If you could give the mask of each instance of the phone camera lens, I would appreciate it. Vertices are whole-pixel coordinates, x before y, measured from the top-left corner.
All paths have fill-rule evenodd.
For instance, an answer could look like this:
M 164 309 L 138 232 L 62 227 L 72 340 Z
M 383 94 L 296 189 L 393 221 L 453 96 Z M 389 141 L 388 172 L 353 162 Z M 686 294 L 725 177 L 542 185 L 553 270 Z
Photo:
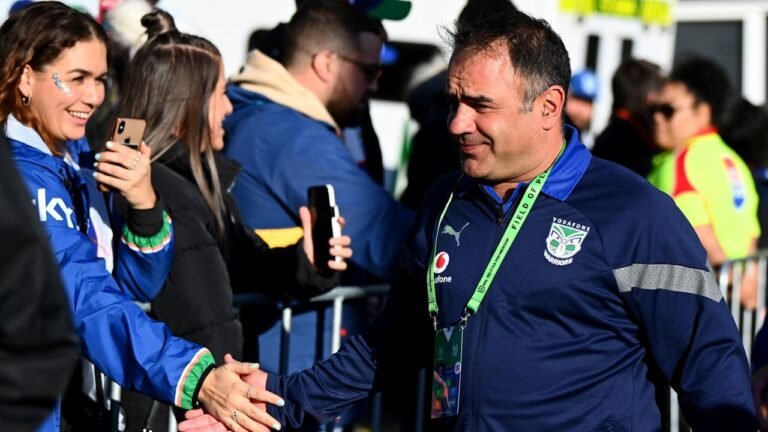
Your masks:
M 118 126 L 118 133 L 122 133 L 125 129 L 125 121 L 121 121 Z

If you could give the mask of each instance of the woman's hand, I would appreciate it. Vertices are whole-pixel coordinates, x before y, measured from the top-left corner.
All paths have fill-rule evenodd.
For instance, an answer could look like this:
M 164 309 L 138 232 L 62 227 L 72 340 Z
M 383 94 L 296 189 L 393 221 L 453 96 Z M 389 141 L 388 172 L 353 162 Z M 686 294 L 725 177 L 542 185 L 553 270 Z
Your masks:
M 105 151 L 96 154 L 95 170 L 94 175 L 99 185 L 100 190 L 105 191 L 112 190 L 120 193 L 132 208 L 141 210 L 154 208 L 157 198 L 151 183 L 151 173 L 150 162 L 151 150 L 143 141 L 138 150 L 115 142 L 107 142 Z
M 351 243 L 351 238 L 345 234 L 341 236 L 333 237 L 329 240 L 328 246 L 330 250 L 331 257 L 340 257 L 343 259 L 339 261 L 332 259 L 328 261 L 328 267 L 333 270 L 338 271 L 343 271 L 347 269 L 348 265 L 346 260 L 352 256 L 353 252 L 350 247 Z M 314 258 L 312 234 L 312 227 L 310 211 L 307 207 L 302 206 L 299 210 L 301 220 L 304 233 L 303 240 L 303 245 L 305 253 L 312 264 L 316 267 Z M 339 215 L 338 220 L 341 227 L 345 226 L 345 219 Z
M 241 379 L 241 375 L 249 375 L 257 369 L 259 365 L 233 361 L 230 356 L 228 364 L 216 368 L 208 374 L 199 393 L 198 398 L 205 408 L 206 412 L 219 421 L 229 430 L 236 432 L 248 431 L 257 432 L 281 429 L 280 424 L 266 412 L 263 404 L 261 410 L 250 401 L 269 403 L 279 406 L 284 406 L 283 400 L 274 394 L 263 389 L 246 383 Z M 209 422 L 206 426 L 214 426 Z M 201 423 L 194 426 L 203 426 Z

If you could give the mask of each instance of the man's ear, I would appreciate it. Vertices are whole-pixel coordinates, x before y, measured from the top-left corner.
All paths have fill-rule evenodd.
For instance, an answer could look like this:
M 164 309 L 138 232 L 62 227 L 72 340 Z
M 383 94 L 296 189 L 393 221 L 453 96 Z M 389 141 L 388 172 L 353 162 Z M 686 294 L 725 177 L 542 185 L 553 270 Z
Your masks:
M 336 55 L 333 51 L 327 50 L 318 51 L 312 58 L 311 63 L 312 68 L 319 79 L 323 82 L 328 82 L 335 79 L 337 63 L 335 60 Z
M 34 76 L 33 75 L 34 71 L 32 69 L 29 65 L 25 65 L 24 67 L 19 81 L 18 88 L 22 95 L 31 98 L 32 96 L 32 84 Z
M 553 85 L 546 90 L 537 98 L 539 102 L 534 108 L 540 110 L 542 121 L 542 126 L 546 131 L 556 127 L 561 127 L 562 121 L 562 114 L 564 107 L 566 97 L 565 92 L 561 86 Z

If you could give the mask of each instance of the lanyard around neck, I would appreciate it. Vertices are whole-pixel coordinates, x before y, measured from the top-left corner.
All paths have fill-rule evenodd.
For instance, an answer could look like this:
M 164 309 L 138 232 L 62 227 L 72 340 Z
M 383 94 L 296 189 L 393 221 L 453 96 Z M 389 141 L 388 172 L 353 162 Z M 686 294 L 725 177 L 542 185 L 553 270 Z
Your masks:
M 534 178 L 527 188 L 490 260 L 486 266 L 485 270 L 472 296 L 466 306 L 462 320 L 466 320 L 469 314 L 476 313 L 502 262 L 526 219 L 545 183 L 555 162 L 546 170 Z M 438 220 L 431 256 L 427 271 L 428 305 L 429 314 L 433 319 L 433 324 L 437 328 L 437 321 L 438 305 L 436 299 L 434 275 L 435 260 L 440 227 L 454 195 L 452 191 Z M 561 156 L 565 148 L 565 142 L 556 160 Z

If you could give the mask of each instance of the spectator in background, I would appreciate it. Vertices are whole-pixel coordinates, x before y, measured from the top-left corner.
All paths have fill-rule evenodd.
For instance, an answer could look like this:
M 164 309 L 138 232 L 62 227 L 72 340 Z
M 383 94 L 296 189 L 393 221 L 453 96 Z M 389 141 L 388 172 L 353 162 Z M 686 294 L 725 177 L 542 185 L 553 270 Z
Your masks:
M 51 413 L 71 374 L 78 352 L 78 343 L 64 289 L 59 276 L 59 267 L 52 257 L 48 240 L 37 222 L 35 212 L 30 205 L 27 190 L 12 161 L 5 136 L 0 133 L 0 169 L 3 179 L 0 183 L 0 232 L 0 326 L 0 430 L 7 432 L 24 432 L 36 430 Z
M 227 140 L 224 153 L 241 164 L 243 169 L 233 190 L 247 226 L 258 229 L 285 229 L 299 225 L 298 207 L 307 204 L 307 188 L 315 185 L 330 184 L 334 186 L 337 205 L 348 221 L 343 231 L 352 238 L 353 256 L 348 270 L 342 278 L 343 282 L 357 284 L 393 280 L 406 234 L 413 222 L 414 214 L 395 201 L 388 191 L 374 181 L 358 164 L 344 144 L 341 132 L 346 125 L 357 124 L 360 102 L 371 92 L 375 92 L 381 68 L 380 53 L 386 34 L 380 22 L 354 6 L 337 0 L 311 0 L 301 6 L 286 25 L 282 63 L 257 50 L 252 53 L 242 71 L 233 77 L 227 93 L 234 106 L 234 111 L 225 121 Z M 332 311 L 326 306 L 306 305 L 301 309 L 293 309 L 289 370 L 294 371 L 308 367 L 317 359 L 330 354 Z M 260 336 L 260 363 L 271 370 L 278 370 L 281 314 L 277 310 L 243 309 L 244 327 L 256 330 L 269 329 Z M 323 316 L 323 344 L 317 342 L 318 315 Z M 342 323 L 348 330 L 351 325 L 347 315 Z
M 385 186 L 385 172 L 380 144 L 372 123 L 368 95 L 360 101 L 356 115 L 346 124 L 342 126 L 342 140 L 347 147 L 359 166 L 379 185 Z M 350 3 L 370 16 L 378 19 L 395 20 L 403 20 L 410 11 L 411 5 L 410 1 L 404 0 L 336 0 Z M 286 24 L 282 23 L 269 30 L 256 30 L 249 36 L 248 51 L 258 50 L 275 60 L 282 63 Z M 297 8 L 312 0 L 296 0 Z
M 690 222 L 707 252 L 709 262 L 715 267 L 730 259 L 744 258 L 755 252 L 760 231 L 757 215 L 758 198 L 750 171 L 742 159 L 724 143 L 718 131 L 726 101 L 730 94 L 730 85 L 724 71 L 710 60 L 695 58 L 679 64 L 674 68 L 659 95 L 657 103 L 653 108 L 655 142 L 666 152 L 654 157 L 654 165 L 648 179 L 658 188 L 671 196 Z M 742 285 L 742 305 L 755 307 L 756 282 L 751 279 Z M 748 277 L 755 272 L 747 270 Z
M 758 214 L 761 228 L 761 234 L 758 241 L 758 249 L 768 248 L 768 112 L 762 107 L 757 106 L 740 96 L 725 112 L 721 135 L 723 139 L 745 162 L 750 167 L 759 200 Z
M 413 214 L 396 203 L 388 193 L 364 174 L 343 146 L 340 134 L 345 125 L 356 122 L 359 104 L 368 93 L 375 91 L 381 67 L 379 53 L 386 35 L 381 23 L 352 6 L 335 0 L 312 0 L 302 5 L 287 26 L 282 65 L 257 50 L 252 53 L 242 71 L 232 78 L 228 93 L 235 110 L 225 123 L 228 136 L 225 153 L 242 164 L 244 172 L 233 191 L 241 205 L 246 223 L 255 228 L 282 228 L 295 226 L 298 220 L 295 208 L 306 203 L 306 186 L 331 182 L 336 189 L 337 203 L 350 222 L 344 229 L 351 235 L 356 253 L 352 263 L 380 280 L 391 280 L 402 240 L 412 221 Z
M 654 142 L 652 130 L 652 121 L 648 107 L 654 104 L 664 80 L 660 66 L 644 60 L 632 59 L 621 64 L 612 78 L 613 103 L 611 116 L 608 125 L 596 139 L 592 151 L 593 155 L 618 163 L 645 177 L 650 173 L 653 156 L 659 152 Z
M 572 125 L 578 130 L 583 141 L 588 148 L 591 147 L 593 138 L 590 133 L 590 129 L 593 115 L 593 104 L 598 95 L 599 85 L 598 78 L 594 71 L 589 69 L 585 69 L 573 75 L 570 85 L 567 102 L 565 108 L 565 122 Z
M 437 179 L 450 172 L 460 169 L 459 152 L 452 141 L 446 125 L 448 110 L 445 91 L 448 72 L 447 67 L 410 90 L 408 105 L 411 116 L 420 126 L 412 139 L 407 168 L 407 186 L 399 200 L 407 207 L 417 209 L 430 187 Z M 458 22 L 473 22 L 477 25 L 482 25 L 482 21 L 494 15 L 517 10 L 511 0 L 468 0 L 458 18 Z

